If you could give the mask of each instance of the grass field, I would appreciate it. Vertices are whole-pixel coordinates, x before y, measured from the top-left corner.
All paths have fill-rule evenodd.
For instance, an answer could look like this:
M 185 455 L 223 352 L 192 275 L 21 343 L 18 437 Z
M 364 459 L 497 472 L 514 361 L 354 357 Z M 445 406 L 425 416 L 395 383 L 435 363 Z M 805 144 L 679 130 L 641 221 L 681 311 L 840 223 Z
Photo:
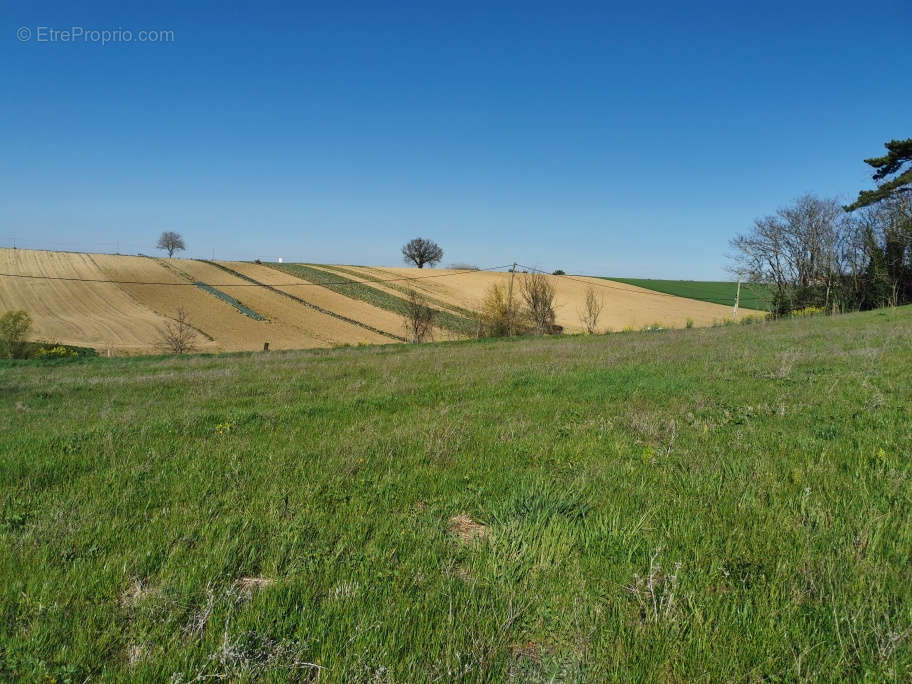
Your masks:
M 210 356 L 78 360 L 69 363 L 1 362 L 0 388 L 0 679 L 187 681 L 204 678 L 350 681 L 517 680 L 756 681 L 862 679 L 908 681 L 912 675 L 912 383 L 912 308 L 836 317 L 664 332 Z
M 606 279 L 668 294 L 729 306 L 733 306 L 737 289 L 737 282 L 646 279 L 628 278 L 606 278 Z M 751 283 L 744 283 L 741 290 L 740 307 L 747 309 L 769 311 L 772 299 L 772 289 L 766 285 Z

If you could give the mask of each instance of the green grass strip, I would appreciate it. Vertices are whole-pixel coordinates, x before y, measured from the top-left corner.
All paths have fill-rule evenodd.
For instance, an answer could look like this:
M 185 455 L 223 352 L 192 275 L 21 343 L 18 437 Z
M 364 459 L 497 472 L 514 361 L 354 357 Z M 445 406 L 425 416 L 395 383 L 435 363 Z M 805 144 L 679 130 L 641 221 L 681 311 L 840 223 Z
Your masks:
M 327 271 L 304 264 L 282 264 L 270 263 L 269 266 L 319 285 L 345 296 L 360 300 L 372 305 L 402 315 L 406 303 L 404 299 L 380 290 L 337 273 Z M 435 320 L 436 325 L 462 335 L 473 335 L 475 328 L 474 324 L 467 318 L 436 309 L 437 313 Z
M 209 264 L 246 281 L 256 284 L 278 294 L 282 295 L 299 303 L 322 313 L 347 322 L 398 341 L 405 341 L 405 338 L 374 327 L 362 322 L 331 311 L 268 284 L 264 283 L 242 273 L 216 262 L 207 260 L 200 259 L 199 261 Z
M 327 266 L 320 267 L 335 272 L 339 272 L 370 281 L 384 284 L 388 288 L 393 289 L 404 294 L 408 294 L 409 286 L 401 283 L 387 281 L 382 278 L 366 273 L 356 271 L 351 268 L 342 266 Z M 443 310 L 448 310 L 453 312 L 458 315 L 468 318 L 472 318 L 473 312 L 463 307 L 448 303 L 423 293 L 422 293 L 427 301 Z M 372 267 L 361 267 L 366 269 Z M 468 273 L 476 271 L 465 271 Z
M 185 272 L 174 265 L 161 259 L 156 259 L 157 263 L 189 281 L 197 287 L 215 296 L 225 302 L 229 304 L 243 314 L 255 320 L 262 321 L 268 320 L 266 318 L 248 307 L 233 297 L 201 281 L 195 279 Z
M 267 319 L 248 307 L 244 305 L 238 300 L 223 292 L 201 281 L 192 281 L 195 286 L 210 293 L 229 304 L 245 315 L 255 320 L 262 321 Z
M 737 289 L 737 282 L 646 279 L 638 278 L 604 278 L 606 280 L 620 282 L 663 293 L 728 306 L 733 306 Z M 772 290 L 765 284 L 743 283 L 741 288 L 740 307 L 759 310 L 769 310 L 772 299 Z

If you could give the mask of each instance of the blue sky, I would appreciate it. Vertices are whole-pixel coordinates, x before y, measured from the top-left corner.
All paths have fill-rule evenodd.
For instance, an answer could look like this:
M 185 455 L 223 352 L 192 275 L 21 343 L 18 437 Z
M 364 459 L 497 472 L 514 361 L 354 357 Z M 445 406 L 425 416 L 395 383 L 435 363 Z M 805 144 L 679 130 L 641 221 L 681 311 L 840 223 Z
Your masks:
M 400 264 L 399 246 L 416 234 L 434 239 L 445 249 L 444 263 L 469 262 L 484 267 L 517 261 L 551 270 L 624 276 L 712 279 L 724 277 L 728 238 L 805 191 L 848 198 L 872 183 L 863 158 L 880 154 L 884 140 L 912 136 L 912 66 L 907 35 L 912 16 L 909 2 L 849 3 L 604 3 L 375 3 L 80 3 L 68 2 L 6 2 L 0 11 L 0 245 L 150 254 L 162 229 L 183 233 L 192 256 L 231 258 L 284 257 L 318 262 Z M 174 31 L 174 41 L 153 43 L 38 40 L 39 27 Z M 19 27 L 29 28 L 30 39 L 18 40 Z

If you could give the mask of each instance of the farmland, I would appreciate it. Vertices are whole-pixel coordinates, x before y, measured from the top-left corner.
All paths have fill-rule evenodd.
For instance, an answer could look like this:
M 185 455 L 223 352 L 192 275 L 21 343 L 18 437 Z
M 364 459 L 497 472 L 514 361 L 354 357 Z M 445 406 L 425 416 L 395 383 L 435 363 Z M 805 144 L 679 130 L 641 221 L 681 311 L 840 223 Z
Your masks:
M 702 329 L 204 356 L 0 362 L 0 679 L 187 681 L 204 678 L 351 681 L 507 680 L 908 680 L 912 675 L 912 472 L 912 385 L 912 309 L 906 307 L 849 315 Z
M 605 278 L 612 281 L 677 296 L 724 305 L 730 307 L 734 304 L 737 288 L 737 282 L 646 279 L 642 278 Z M 769 310 L 773 292 L 769 286 L 755 283 L 742 283 L 740 306 L 746 309 Z
M 437 311 L 433 337 L 437 340 L 463 339 L 476 333 L 473 313 L 488 288 L 495 284 L 509 285 L 510 273 L 439 269 L 390 268 L 304 264 L 271 264 L 2 249 L 0 260 L 0 311 L 24 309 L 33 317 L 35 340 L 96 348 L 101 353 L 117 355 L 152 353 L 159 349 L 161 330 L 183 310 L 197 333 L 198 351 L 214 352 L 262 350 L 265 341 L 278 350 L 403 342 L 402 310 L 407 291 L 418 290 Z M 579 316 L 587 290 L 592 287 L 605 303 L 600 325 L 602 331 L 657 325 L 664 327 L 709 326 L 731 317 L 730 307 L 679 297 L 671 297 L 632 285 L 607 283 L 601 278 L 549 277 L 555 288 L 556 323 L 570 333 L 583 331 Z

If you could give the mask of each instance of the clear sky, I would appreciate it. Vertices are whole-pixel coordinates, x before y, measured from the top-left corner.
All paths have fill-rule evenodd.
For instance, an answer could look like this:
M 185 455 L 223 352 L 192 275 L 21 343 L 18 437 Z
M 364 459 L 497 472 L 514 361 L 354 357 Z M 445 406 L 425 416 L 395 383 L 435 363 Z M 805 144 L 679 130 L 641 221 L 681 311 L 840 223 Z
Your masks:
M 912 2 L 875 2 L 569 3 L 505 2 L 317 4 L 304 2 L 61 2 L 8 0 L 0 11 L 0 245 L 56 249 L 153 253 L 156 236 L 165 229 L 183 233 L 192 256 L 251 259 L 281 256 L 316 262 L 400 265 L 400 244 L 417 234 L 437 240 L 445 250 L 444 264 L 463 261 L 486 267 L 517 261 L 550 270 L 623 276 L 711 279 L 725 277 L 727 241 L 736 232 L 806 191 L 849 198 L 872 182 L 863 158 L 880 154 L 885 140 L 912 136 Z M 132 42 L 51 38 L 50 29 L 132 31 Z M 138 42 L 141 30 L 173 30 L 173 41 Z

